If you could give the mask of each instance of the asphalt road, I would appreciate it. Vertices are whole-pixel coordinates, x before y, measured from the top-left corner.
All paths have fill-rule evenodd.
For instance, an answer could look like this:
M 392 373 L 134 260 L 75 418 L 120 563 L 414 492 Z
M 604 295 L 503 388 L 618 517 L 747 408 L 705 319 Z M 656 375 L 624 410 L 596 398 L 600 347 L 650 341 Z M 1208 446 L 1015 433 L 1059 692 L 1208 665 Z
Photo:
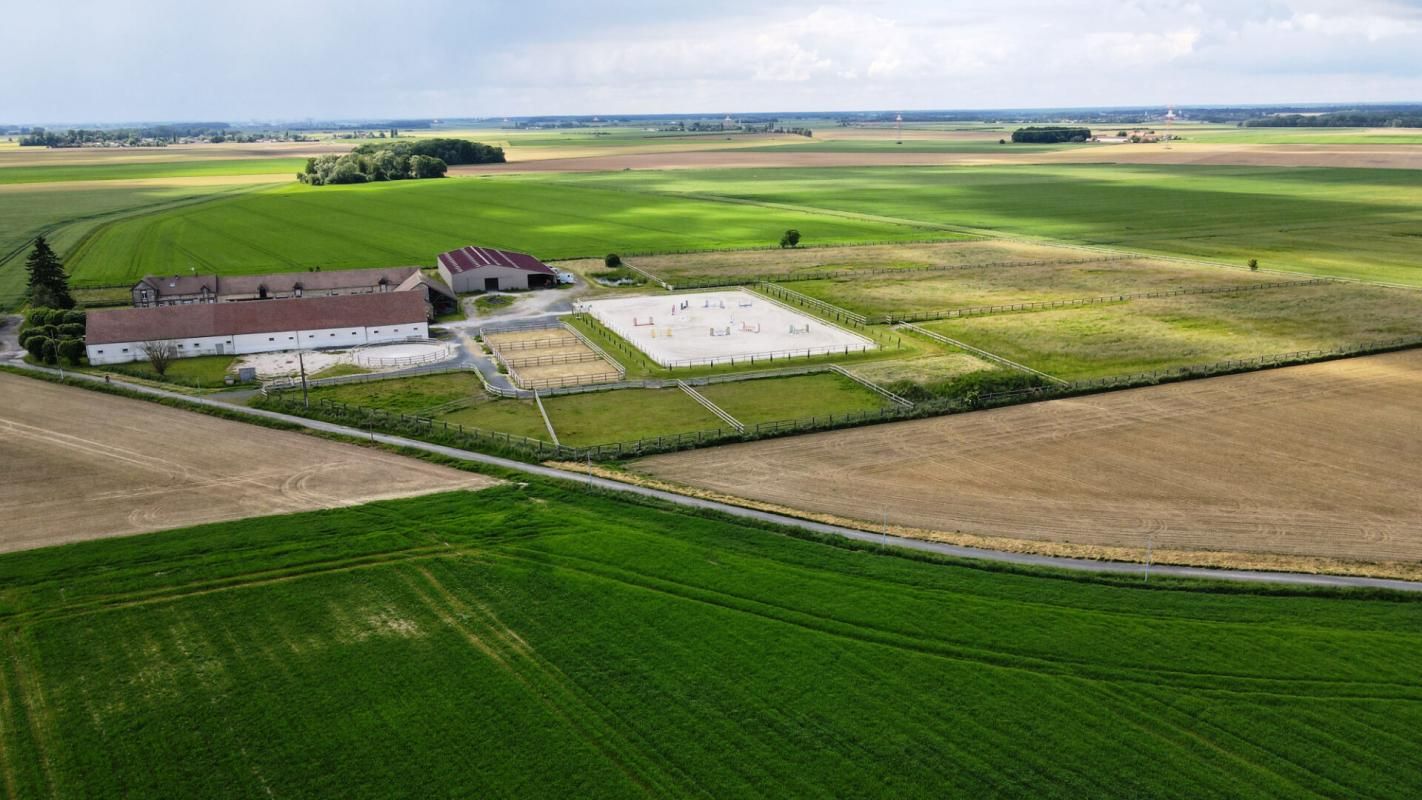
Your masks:
M 366 439 L 393 446 L 405 447 L 536 475 L 578 482 L 595 488 L 656 498 L 681 506 L 712 510 L 741 518 L 757 520 L 865 542 L 968 559 L 1087 572 L 1140 576 L 1144 582 L 1148 575 L 1254 583 L 1376 589 L 1422 592 L 1422 583 L 1394 579 L 1279 572 L 1235 570 L 1088 560 L 997 551 L 891 536 L 770 513 L 548 467 L 381 433 L 372 433 L 356 428 L 264 410 L 231 405 L 220 401 L 125 383 L 124 388 L 137 392 L 285 422 L 310 429 Z M 69 377 L 98 382 L 103 379 L 69 371 Z M 35 371 L 58 372 L 14 361 L 14 365 Z

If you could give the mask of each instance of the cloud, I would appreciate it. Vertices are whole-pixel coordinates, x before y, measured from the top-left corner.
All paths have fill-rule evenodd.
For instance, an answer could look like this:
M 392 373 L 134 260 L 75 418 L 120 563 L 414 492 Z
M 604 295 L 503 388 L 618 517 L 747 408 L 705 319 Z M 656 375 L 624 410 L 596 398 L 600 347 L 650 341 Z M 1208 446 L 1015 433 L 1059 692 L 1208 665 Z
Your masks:
M 395 6 L 383 0 L 255 0 L 240 4 L 195 4 L 178 0 L 59 1 L 11 8 L 0 41 L 12 69 L 0 87 L 3 121 L 70 122 L 151 119 L 518 115 L 523 114 L 1064 106 L 1160 103 L 1422 100 L 1422 4 L 1397 0 L 1124 0 L 1091 4 L 1064 4 L 1042 0 L 786 0 L 773 6 L 749 0 L 680 4 L 643 0 L 610 0 L 593 4 L 538 0 L 412 0 Z

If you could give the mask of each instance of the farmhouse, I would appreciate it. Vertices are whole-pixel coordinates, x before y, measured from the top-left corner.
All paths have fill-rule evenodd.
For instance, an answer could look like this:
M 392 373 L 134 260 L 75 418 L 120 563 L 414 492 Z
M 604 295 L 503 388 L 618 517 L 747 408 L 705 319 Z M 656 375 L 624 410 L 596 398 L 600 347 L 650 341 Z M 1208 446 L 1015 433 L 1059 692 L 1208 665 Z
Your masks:
M 422 292 L 438 314 L 457 307 L 457 298 L 449 289 L 424 276 L 418 267 L 406 267 L 284 273 L 230 276 L 202 275 L 164 277 L 147 276 L 131 288 L 133 306 L 140 308 L 162 306 L 353 295 L 416 290 Z
M 448 285 L 458 293 L 528 289 L 553 286 L 558 278 L 554 270 L 531 255 L 517 252 L 473 246 L 466 247 L 440 254 L 437 258 L 438 272 Z
M 245 303 L 215 302 L 89 311 L 85 344 L 90 365 L 130 362 L 145 359 L 147 342 L 172 342 L 176 356 L 233 355 L 309 348 L 346 347 L 428 337 L 427 305 L 423 294 L 413 291 L 287 299 Z

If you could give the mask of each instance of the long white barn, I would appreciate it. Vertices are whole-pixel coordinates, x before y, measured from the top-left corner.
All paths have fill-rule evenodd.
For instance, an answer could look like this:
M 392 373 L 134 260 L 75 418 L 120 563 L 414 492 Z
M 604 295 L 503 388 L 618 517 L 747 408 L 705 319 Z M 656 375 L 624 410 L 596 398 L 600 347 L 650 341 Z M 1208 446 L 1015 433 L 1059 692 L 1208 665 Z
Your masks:
M 90 311 L 87 318 L 86 347 L 89 364 L 98 365 L 128 362 L 146 359 L 145 342 L 172 341 L 178 357 L 209 355 L 232 355 L 300 349 L 347 347 L 428 337 L 428 306 L 423 292 L 403 292 L 243 302 L 164 306 Z

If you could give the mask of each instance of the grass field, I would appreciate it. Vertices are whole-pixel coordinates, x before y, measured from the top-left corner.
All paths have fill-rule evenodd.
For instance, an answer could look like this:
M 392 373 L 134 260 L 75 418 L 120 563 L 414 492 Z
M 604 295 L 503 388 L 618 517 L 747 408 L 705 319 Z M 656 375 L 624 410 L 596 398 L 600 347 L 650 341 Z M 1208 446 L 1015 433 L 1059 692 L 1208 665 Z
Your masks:
M 547 259 L 647 250 L 710 249 L 774 245 L 785 229 L 795 227 L 817 242 L 842 242 L 942 238 L 948 235 L 904 225 L 791 210 L 772 212 L 753 206 L 624 192 L 520 178 L 481 179 L 461 178 L 436 181 L 317 187 L 294 185 L 223 199 L 173 213 L 125 220 L 104 227 L 70 253 L 68 267 L 78 283 L 124 282 L 145 274 L 179 272 L 189 267 L 224 274 L 303 269 L 319 265 L 324 269 L 430 263 L 438 252 L 473 243 L 528 251 Z
M 698 392 L 745 425 L 775 421 L 800 419 L 814 416 L 878 410 L 888 403 L 884 398 L 860 384 L 833 372 L 801 376 L 722 383 L 696 387 Z
M 1079 299 L 1114 295 L 1196 289 L 1240 287 L 1280 280 L 1278 275 L 1148 260 L 1127 260 L 1082 264 L 984 268 L 894 275 L 850 276 L 790 283 L 793 290 L 874 318 L 889 314 L 906 315 L 1002 304 Z
M 916 267 L 951 266 L 1049 260 L 1075 260 L 1100 255 L 1078 248 L 993 239 L 969 239 L 954 241 L 876 245 L 802 247 L 789 249 L 722 251 L 640 256 L 627 259 L 634 266 L 673 284 L 710 280 L 765 278 L 772 279 L 797 279 L 828 271 L 912 269 Z
M 487 396 L 477 376 L 466 371 L 394 379 L 314 387 L 308 393 L 313 403 L 323 399 L 382 410 L 390 413 L 421 415 L 432 409 L 461 400 L 484 400 Z
M 576 446 L 610 443 L 682 433 L 727 428 L 726 424 L 695 400 L 678 389 L 630 389 L 555 396 L 543 399 L 543 404 L 561 443 Z
M 200 388 L 215 388 L 224 386 L 226 377 L 235 358 L 231 356 L 201 356 L 188 358 L 177 358 L 171 361 L 163 375 L 159 375 L 147 361 L 139 361 L 91 368 L 95 371 L 114 372 L 150 380 L 171 383 Z
M 1422 199 L 1415 171 L 1310 168 L 1090 165 L 669 171 L 558 177 L 557 181 L 676 195 L 713 195 L 809 210 L 819 208 L 897 219 L 1224 260 L 1238 265 L 1257 257 L 1263 266 L 1321 274 L 1422 285 L 1417 243 L 1422 233 Z
M 19 305 L 25 285 L 24 261 L 34 237 L 45 234 L 62 257 L 68 256 L 91 231 L 107 222 L 127 217 L 145 216 L 150 220 L 165 211 L 176 209 L 228 193 L 250 191 L 251 187 L 207 186 L 178 188 L 115 186 L 74 188 L 57 184 L 37 189 L 0 188 L 0 310 Z
M 508 433 L 548 441 L 549 436 L 541 415 L 532 401 L 507 399 L 482 398 L 465 408 L 439 415 L 436 419 L 451 424 L 459 424 L 484 430 Z
M 1321 349 L 1422 335 L 1422 293 L 1353 284 L 1326 284 L 1211 295 L 1196 295 L 921 323 L 924 327 L 1067 380 L 1087 379 L 1311 349 Z
M 11 797 L 324 797 L 383 798 L 451 796 L 584 797 L 779 796 L 1261 797 L 1318 794 L 1407 797 L 1422 784 L 1413 735 L 1422 721 L 1422 605 L 1412 599 L 1266 594 L 1153 581 L 1149 587 L 922 562 L 770 535 L 761 530 L 533 484 L 204 527 L 0 557 L 6 587 L 0 595 L 0 770 Z
M 120 162 L 101 164 L 50 164 L 34 166 L 6 166 L 0 169 L 0 186 L 4 184 L 189 177 L 282 174 L 292 177 L 305 166 L 306 158 L 248 158 L 244 159 L 211 159 L 165 162 Z

